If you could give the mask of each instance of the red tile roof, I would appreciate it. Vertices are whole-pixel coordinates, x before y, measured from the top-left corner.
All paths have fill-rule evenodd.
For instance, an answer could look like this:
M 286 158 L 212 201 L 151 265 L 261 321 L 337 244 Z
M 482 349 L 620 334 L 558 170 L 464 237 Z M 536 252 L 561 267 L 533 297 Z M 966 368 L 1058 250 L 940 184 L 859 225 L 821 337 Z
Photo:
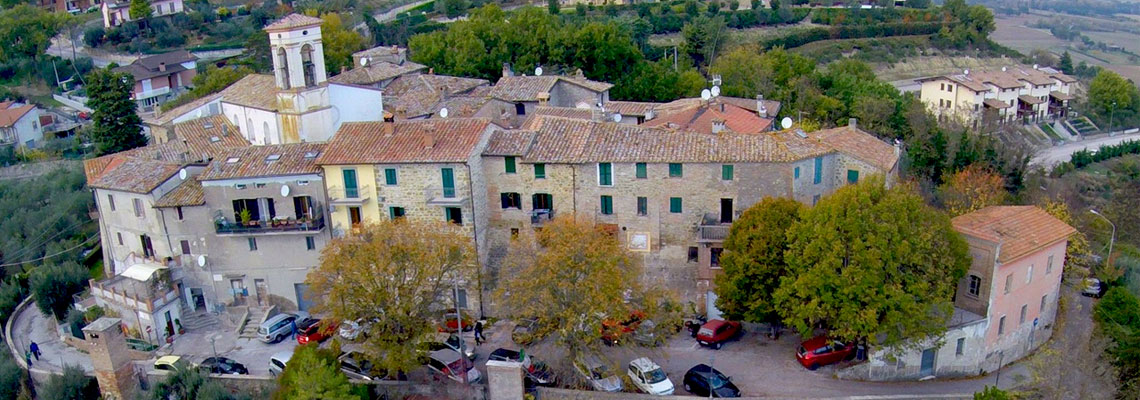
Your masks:
M 307 174 L 315 174 L 321 171 L 315 162 L 327 145 L 323 143 L 298 143 L 296 144 L 287 144 L 252 146 L 230 150 L 216 157 L 198 177 L 199 181 L 219 180 L 239 178 L 266 177 Z
M 960 233 L 1000 244 L 998 263 L 1006 263 L 1016 260 L 1067 238 L 1077 230 L 1036 206 L 992 206 L 974 212 L 956 217 L 952 221 L 954 228 Z
M 518 102 L 537 101 L 539 93 L 550 93 L 556 84 L 563 83 L 573 84 L 597 92 L 603 92 L 609 90 L 613 85 L 608 83 L 594 81 L 582 78 L 575 78 L 560 76 L 509 76 L 500 78 L 491 91 L 491 96 L 497 99 L 510 102 Z
M 0 109 L 0 127 L 11 127 L 26 114 L 36 108 L 34 105 L 26 105 L 15 107 L 11 107 L 12 103 L 8 103 L 3 109 Z
M 205 204 L 204 199 L 204 193 L 200 182 L 194 178 L 185 180 L 173 190 L 167 193 L 155 203 L 153 207 L 160 208 L 191 206 L 196 206 Z
M 427 68 L 424 65 L 408 61 L 401 64 L 380 61 L 370 63 L 365 66 L 359 66 L 329 78 L 329 82 L 336 83 L 364 85 L 370 85 L 400 76 L 420 71 Z
M 762 118 L 756 113 L 739 106 L 715 99 L 711 104 L 697 103 L 692 103 L 685 107 L 658 109 L 656 117 L 643 123 L 643 125 L 685 131 L 690 131 L 709 134 L 713 133 L 713 121 L 723 121 L 728 130 L 735 133 L 752 134 L 768 131 L 773 121 L 771 118 Z
M 523 156 L 530 147 L 533 142 L 536 133 L 529 131 L 512 130 L 508 131 L 497 131 L 493 133 L 482 155 L 495 156 Z
M 475 114 L 488 97 L 488 80 L 428 74 L 400 75 L 386 86 L 383 93 L 385 110 L 401 118 L 413 118 L 435 113 L 445 105 L 450 111 L 461 112 L 450 117 L 455 118 L 464 112 Z
M 221 92 L 223 102 L 270 111 L 277 111 L 277 90 L 275 77 L 271 75 L 257 74 L 250 74 L 232 84 Z
M 89 182 L 89 186 L 93 188 L 114 190 L 145 194 L 149 193 L 177 173 L 182 168 L 182 164 L 159 160 L 127 157 L 115 162 L 113 166 L 105 171 L 93 182 Z
M 317 160 L 317 165 L 403 163 L 465 162 L 477 147 L 484 132 L 492 126 L 488 119 L 432 119 L 424 120 L 389 122 L 345 122 L 329 143 L 324 153 Z
M 294 13 L 286 16 L 270 24 L 263 29 L 267 31 L 276 31 L 289 30 L 297 28 L 321 25 L 322 19 Z
M 808 137 L 815 139 L 839 152 L 846 154 L 869 164 L 884 171 L 890 171 L 899 162 L 899 154 L 896 147 L 886 143 L 874 136 L 860 130 L 844 126 L 807 133 Z
M 249 142 L 241 136 L 237 129 L 223 116 L 217 115 L 179 123 L 174 126 L 174 139 L 162 144 L 154 144 L 99 157 L 84 161 L 84 169 L 88 184 L 93 184 L 104 174 L 128 159 L 142 159 L 162 161 L 182 165 L 190 163 L 206 162 L 220 153 L 230 149 L 249 146 Z

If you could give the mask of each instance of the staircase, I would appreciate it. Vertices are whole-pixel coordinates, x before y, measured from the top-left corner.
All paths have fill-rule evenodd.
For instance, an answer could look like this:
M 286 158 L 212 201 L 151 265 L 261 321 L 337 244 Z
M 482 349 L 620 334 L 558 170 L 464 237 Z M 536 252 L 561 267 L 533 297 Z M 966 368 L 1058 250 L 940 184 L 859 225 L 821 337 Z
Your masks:
M 239 338 L 243 338 L 252 339 L 257 338 L 257 333 L 259 325 L 263 321 L 268 310 L 267 308 L 255 307 L 248 307 L 249 312 L 242 328 L 239 334 Z
M 220 324 L 220 320 L 214 315 L 203 309 L 192 311 L 184 306 L 180 318 L 183 328 L 190 331 L 215 327 Z

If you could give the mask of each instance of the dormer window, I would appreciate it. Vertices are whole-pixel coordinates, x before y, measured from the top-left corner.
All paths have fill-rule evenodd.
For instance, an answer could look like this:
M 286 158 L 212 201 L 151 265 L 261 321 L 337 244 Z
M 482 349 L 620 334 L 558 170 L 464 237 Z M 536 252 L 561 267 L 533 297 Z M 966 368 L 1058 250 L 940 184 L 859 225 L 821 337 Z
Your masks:
M 228 164 L 232 164 L 236 163 L 240 161 L 240 158 L 238 157 L 231 157 L 226 160 L 227 165 Z
M 278 154 L 272 154 L 268 156 L 267 156 L 265 161 L 268 163 L 271 162 L 278 161 L 282 155 Z

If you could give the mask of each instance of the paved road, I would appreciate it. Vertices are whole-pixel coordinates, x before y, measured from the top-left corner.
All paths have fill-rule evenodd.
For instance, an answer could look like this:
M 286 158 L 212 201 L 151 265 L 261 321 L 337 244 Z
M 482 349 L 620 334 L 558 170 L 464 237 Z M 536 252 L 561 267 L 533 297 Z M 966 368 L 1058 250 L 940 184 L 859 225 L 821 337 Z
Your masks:
M 40 349 L 42 354 L 39 360 L 33 358 L 32 367 L 51 371 L 62 371 L 64 365 L 78 365 L 88 372 L 93 373 L 93 367 L 89 356 L 63 343 L 55 329 L 56 323 L 49 317 L 45 317 L 35 306 L 31 305 L 15 316 L 12 329 L 12 338 L 18 352 L 18 357 L 24 357 L 24 352 L 28 350 L 31 342 L 36 342 Z
M 1140 140 L 1140 133 L 1133 134 L 1099 137 L 1048 148 L 1040 150 L 1030 161 L 1030 165 L 1041 166 L 1050 168 L 1060 163 L 1069 161 L 1074 152 L 1086 149 L 1094 150 L 1103 145 L 1114 145 L 1129 140 Z

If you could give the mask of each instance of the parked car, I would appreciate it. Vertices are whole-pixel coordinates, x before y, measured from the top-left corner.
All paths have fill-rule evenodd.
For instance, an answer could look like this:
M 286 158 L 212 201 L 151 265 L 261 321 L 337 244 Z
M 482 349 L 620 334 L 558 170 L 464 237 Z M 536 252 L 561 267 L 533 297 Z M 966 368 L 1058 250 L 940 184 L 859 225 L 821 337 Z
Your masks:
M 467 357 L 469 361 L 473 361 L 478 357 L 474 350 L 474 346 L 469 346 L 463 345 L 462 340 L 458 335 L 452 334 L 448 335 L 443 333 L 440 333 L 431 340 L 422 343 L 421 348 L 425 352 L 430 353 L 437 350 L 448 349 L 462 353 Z M 441 336 L 446 335 L 446 337 Z
M 457 313 L 454 309 L 449 309 L 444 315 L 439 327 L 439 331 L 442 332 L 455 333 L 458 329 L 458 324 L 462 321 L 462 331 L 471 331 L 474 327 L 474 322 L 468 314 L 461 312 Z M 456 319 L 461 317 L 461 321 Z
M 712 347 L 715 349 L 720 349 L 726 341 L 734 339 L 739 337 L 743 334 L 743 330 L 739 322 L 714 319 L 701 326 L 697 333 L 696 338 L 699 344 Z
M 308 318 L 303 321 L 298 323 L 298 331 L 297 338 L 298 344 L 319 343 L 327 339 L 337 333 L 338 324 L 332 321 L 310 318 Z
M 481 380 L 481 376 L 478 370 L 474 368 L 474 363 L 468 362 L 463 359 L 458 352 L 448 349 L 444 349 L 431 352 L 428 361 L 428 368 L 434 372 L 447 378 L 462 383 L 465 370 L 468 383 L 476 383 Z
M 731 382 L 731 378 L 726 376 L 719 371 L 705 364 L 698 364 L 687 371 L 683 380 L 683 386 L 686 391 L 694 395 L 705 397 L 709 396 L 719 398 L 731 398 L 740 397 L 740 390 Z
M 810 370 L 815 370 L 822 366 L 854 358 L 856 354 L 856 348 L 855 344 L 825 337 L 826 336 L 818 336 L 802 343 L 797 352 L 797 359 L 804 367 Z
M 621 378 L 614 372 L 609 364 L 596 354 L 586 354 L 578 357 L 573 363 L 576 370 L 589 384 L 595 390 L 609 392 L 620 392 L 623 388 Z
M 608 345 L 617 345 L 629 335 L 633 333 L 640 325 L 645 318 L 645 314 L 639 311 L 634 311 L 629 314 L 628 318 L 622 321 L 607 319 L 602 321 L 602 341 Z
M 296 322 L 300 319 L 307 317 L 307 314 L 302 313 L 298 314 L 282 313 L 270 317 L 260 324 L 258 328 L 258 339 L 264 343 L 275 343 L 293 334 L 293 330 Z
M 658 327 L 654 321 L 650 320 L 644 320 L 634 331 L 632 335 L 633 341 L 639 345 L 650 347 L 658 346 L 664 338 L 658 333 Z
M 289 350 L 285 351 L 279 352 L 271 356 L 269 360 L 269 371 L 272 376 L 277 376 L 282 373 L 293 354 L 293 350 Z
M 372 321 L 362 319 L 358 319 L 354 321 L 344 321 L 339 325 L 338 334 L 343 338 L 350 341 L 354 341 L 366 337 L 371 326 Z
M 347 376 L 352 379 L 368 380 L 370 381 L 383 379 L 387 373 L 379 373 L 375 372 L 372 363 L 365 358 L 364 355 L 358 352 L 348 352 L 343 354 L 338 357 L 340 369 Z
M 643 392 L 654 395 L 672 395 L 675 389 L 673 384 L 659 365 L 655 363 L 646 357 L 643 357 L 632 360 L 629 364 L 628 375 L 635 386 Z
M 173 372 L 194 367 L 191 363 L 179 356 L 169 355 L 160 357 L 153 364 L 156 370 Z
M 240 375 L 248 374 L 248 370 L 244 365 L 226 357 L 209 357 L 199 364 L 199 368 L 205 372 L 215 374 Z
M 1087 278 L 1084 280 L 1085 286 L 1082 291 L 1082 295 L 1097 298 L 1101 297 L 1106 290 L 1106 286 L 1099 279 L 1093 278 Z
M 517 344 L 522 345 L 526 345 L 531 343 L 537 339 L 538 324 L 538 320 L 534 318 L 525 318 L 518 321 L 512 331 L 511 339 Z
M 553 386 L 555 383 L 555 376 L 548 366 L 544 363 L 535 359 L 524 351 L 518 351 L 499 348 L 494 351 L 489 355 L 488 359 L 498 361 L 513 361 L 522 363 L 525 374 L 525 384 L 529 386 Z

